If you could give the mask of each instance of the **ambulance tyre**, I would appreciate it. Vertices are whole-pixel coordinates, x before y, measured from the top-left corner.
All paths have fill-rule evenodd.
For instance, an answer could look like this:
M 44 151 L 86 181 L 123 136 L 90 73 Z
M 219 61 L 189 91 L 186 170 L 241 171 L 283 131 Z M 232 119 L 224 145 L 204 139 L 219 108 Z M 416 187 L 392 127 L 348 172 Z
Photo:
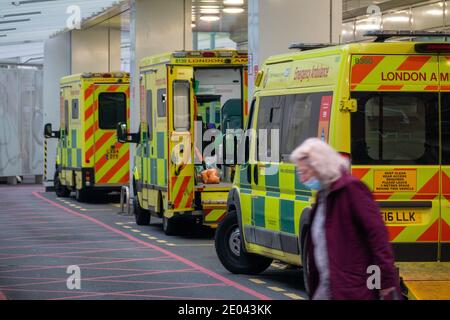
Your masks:
M 134 208 L 134 212 L 136 224 L 140 226 L 146 226 L 150 224 L 151 216 L 150 212 L 142 208 L 139 202 L 139 199 L 137 193 L 135 196 L 134 204 L 133 202 Z
M 176 235 L 178 231 L 177 229 L 177 225 L 173 218 L 171 219 L 166 217 L 163 212 L 162 219 L 163 230 L 166 235 L 171 236 Z
M 308 295 L 310 292 L 308 282 L 308 272 L 309 274 L 308 265 L 308 254 L 306 253 L 306 249 L 308 245 L 308 236 L 306 233 L 302 246 L 302 254 L 301 252 L 302 258 L 302 273 L 305 290 Z M 308 232 L 307 230 L 304 231 Z
M 253 275 L 258 274 L 266 270 L 271 264 L 273 260 L 262 256 L 250 254 L 243 251 L 239 226 L 236 211 L 229 211 L 224 220 L 220 223 L 215 236 L 215 249 L 220 261 L 227 270 L 235 274 L 246 274 Z
M 84 189 L 76 189 L 75 199 L 79 202 L 87 202 L 88 200 L 88 194 L 86 190 Z
M 55 174 L 54 179 L 54 187 L 57 197 L 69 197 L 71 192 L 68 188 L 61 184 L 61 181 L 59 177 L 59 173 L 58 170 Z

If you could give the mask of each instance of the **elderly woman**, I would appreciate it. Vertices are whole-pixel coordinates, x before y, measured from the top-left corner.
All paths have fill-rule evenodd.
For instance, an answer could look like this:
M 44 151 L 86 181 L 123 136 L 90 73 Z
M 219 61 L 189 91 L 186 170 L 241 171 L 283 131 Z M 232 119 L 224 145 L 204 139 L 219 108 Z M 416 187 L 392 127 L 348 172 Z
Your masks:
M 400 298 L 399 282 L 394 264 L 393 254 L 389 241 L 388 233 L 378 207 L 369 190 L 363 183 L 349 174 L 349 161 L 321 140 L 314 138 L 307 140 L 291 154 L 291 161 L 297 165 L 299 178 L 303 185 L 318 191 L 316 204 L 312 208 L 310 219 L 310 231 L 307 236 L 306 252 L 308 276 L 308 285 L 312 299 L 317 300 L 340 299 L 362 300 L 371 299 L 387 299 Z M 377 281 L 372 279 L 375 274 L 369 266 L 376 266 L 374 270 L 380 270 L 379 288 L 375 288 Z

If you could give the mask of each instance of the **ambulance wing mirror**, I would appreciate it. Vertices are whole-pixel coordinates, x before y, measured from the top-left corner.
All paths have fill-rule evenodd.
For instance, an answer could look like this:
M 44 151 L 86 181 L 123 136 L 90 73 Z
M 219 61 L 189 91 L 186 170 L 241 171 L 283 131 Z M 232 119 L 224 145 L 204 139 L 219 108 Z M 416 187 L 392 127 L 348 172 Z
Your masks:
M 139 133 L 133 134 L 129 134 L 128 131 L 127 124 L 122 122 L 117 124 L 117 138 L 118 142 L 123 143 L 139 143 L 140 141 L 140 135 Z
M 341 101 L 340 106 L 340 110 L 344 112 L 348 112 L 352 113 L 357 112 L 358 108 L 358 103 L 356 99 L 345 99 Z
M 44 137 L 48 139 L 51 138 L 60 138 L 60 132 L 58 131 L 52 131 L 52 125 L 51 123 L 47 123 L 44 127 Z

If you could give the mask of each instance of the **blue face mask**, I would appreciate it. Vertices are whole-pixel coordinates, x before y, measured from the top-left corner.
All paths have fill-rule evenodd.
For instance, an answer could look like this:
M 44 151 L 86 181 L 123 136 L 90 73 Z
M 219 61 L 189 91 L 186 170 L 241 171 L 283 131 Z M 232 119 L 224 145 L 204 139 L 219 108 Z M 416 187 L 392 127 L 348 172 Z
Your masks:
M 307 187 L 312 190 L 321 190 L 322 188 L 321 182 L 317 179 L 317 178 L 313 177 L 311 178 L 305 182 L 303 184 Z

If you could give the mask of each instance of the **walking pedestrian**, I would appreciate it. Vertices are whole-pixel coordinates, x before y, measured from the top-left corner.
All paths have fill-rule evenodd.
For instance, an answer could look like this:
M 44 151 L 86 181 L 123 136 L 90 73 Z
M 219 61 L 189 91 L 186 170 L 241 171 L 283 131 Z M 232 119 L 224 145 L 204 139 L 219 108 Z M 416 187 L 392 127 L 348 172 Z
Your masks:
M 301 183 L 310 189 L 318 191 L 316 201 L 310 213 L 309 231 L 306 240 L 306 268 L 310 297 L 314 300 L 348 299 L 353 300 L 393 299 L 401 297 L 398 278 L 394 262 L 393 252 L 389 241 L 388 232 L 381 215 L 379 208 L 367 186 L 351 175 L 349 161 L 320 139 L 312 138 L 307 140 L 291 154 L 291 160 L 296 166 Z M 379 287 L 377 288 L 376 273 L 370 270 L 379 270 Z

